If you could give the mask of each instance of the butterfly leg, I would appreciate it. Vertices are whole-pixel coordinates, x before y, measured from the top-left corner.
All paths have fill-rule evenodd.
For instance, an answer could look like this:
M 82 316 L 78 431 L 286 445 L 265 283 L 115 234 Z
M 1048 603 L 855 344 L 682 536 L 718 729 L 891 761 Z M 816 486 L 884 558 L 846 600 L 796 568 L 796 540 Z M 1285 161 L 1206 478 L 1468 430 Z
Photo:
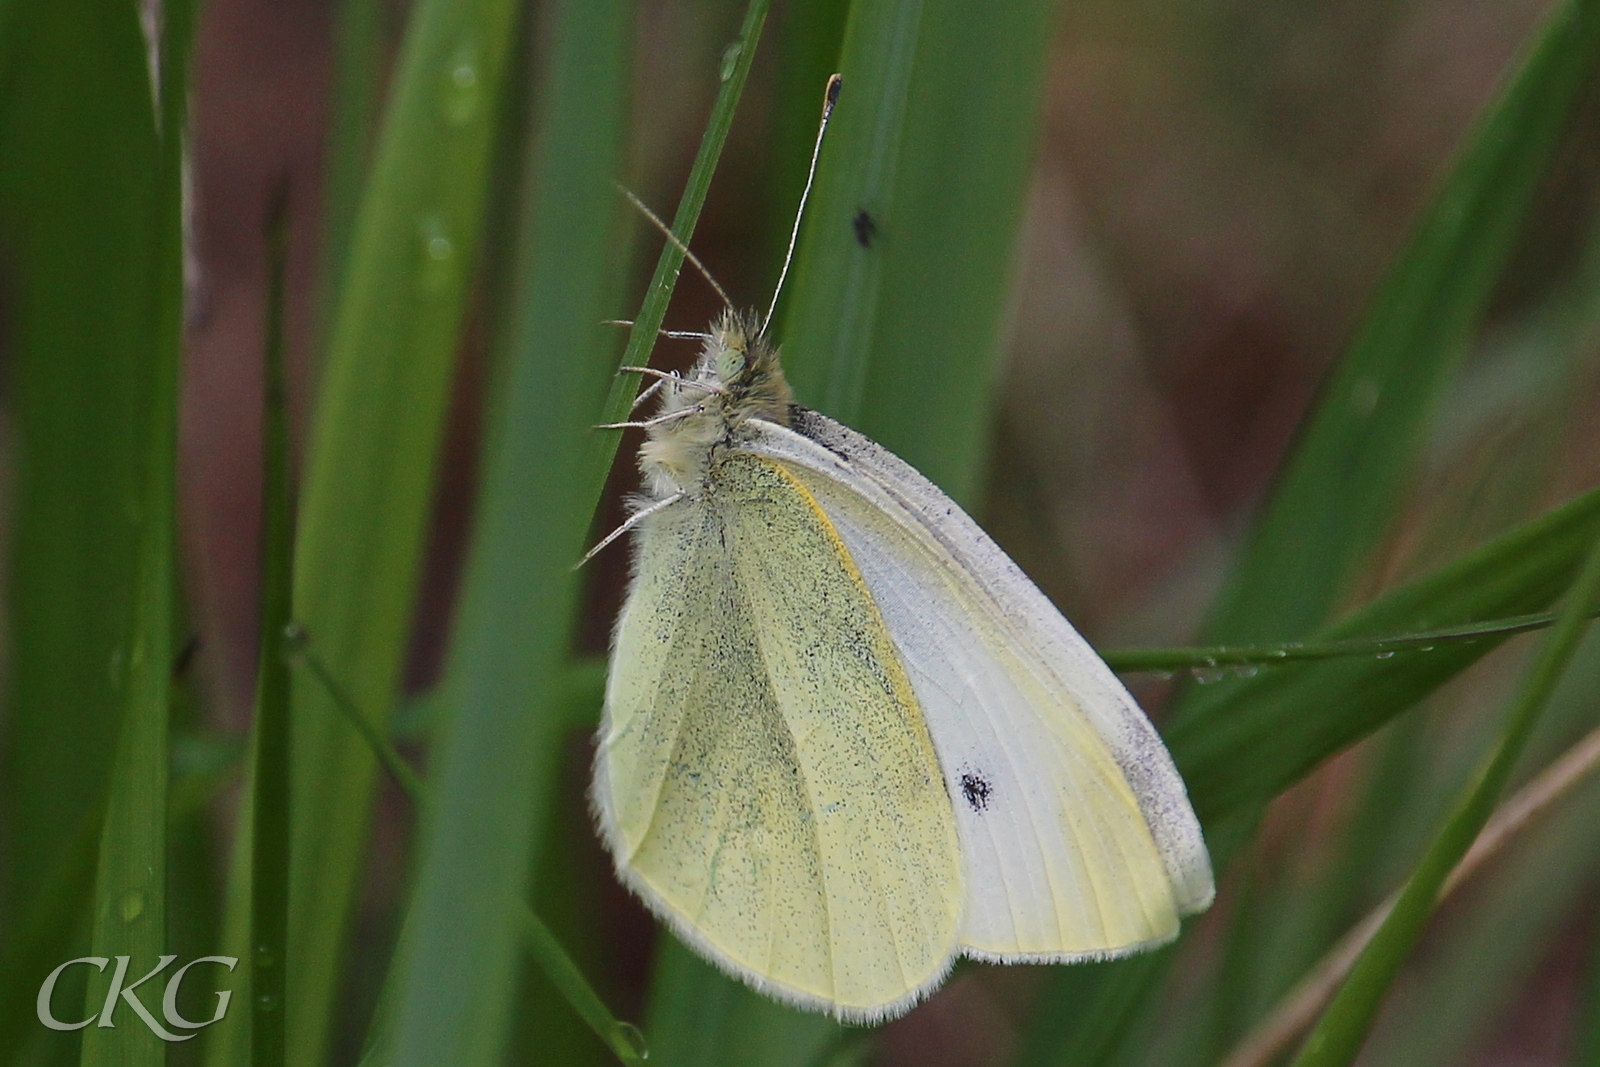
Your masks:
M 646 420 L 636 421 L 629 421 L 597 425 L 595 429 L 619 429 L 638 428 L 647 429 L 702 413 L 705 407 L 698 404 Z
M 661 500 L 635 513 L 588 551 L 571 569 L 576 570 L 613 542 L 635 527 L 642 521 L 684 498 L 687 493 L 679 492 Z

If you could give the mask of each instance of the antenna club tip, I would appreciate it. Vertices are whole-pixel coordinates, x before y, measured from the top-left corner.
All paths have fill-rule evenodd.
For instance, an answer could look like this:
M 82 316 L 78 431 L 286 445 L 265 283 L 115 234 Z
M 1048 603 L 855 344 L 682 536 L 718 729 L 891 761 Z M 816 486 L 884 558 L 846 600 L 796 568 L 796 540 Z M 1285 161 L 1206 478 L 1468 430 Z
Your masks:
M 834 73 L 829 78 L 825 90 L 825 97 L 826 105 L 830 110 L 837 101 L 842 87 L 842 74 Z

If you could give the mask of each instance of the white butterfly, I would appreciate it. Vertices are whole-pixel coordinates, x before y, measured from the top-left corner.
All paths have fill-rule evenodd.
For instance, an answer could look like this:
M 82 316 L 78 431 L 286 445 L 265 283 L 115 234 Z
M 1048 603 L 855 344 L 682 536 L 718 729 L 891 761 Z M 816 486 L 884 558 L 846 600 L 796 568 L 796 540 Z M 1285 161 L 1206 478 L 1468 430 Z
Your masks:
M 685 941 L 722 969 L 781 1000 L 855 1022 L 900 1015 L 936 987 L 960 955 L 998 962 L 1064 962 L 1112 958 L 1165 942 L 1214 896 L 1209 859 L 1183 784 L 1158 736 L 1124 687 L 1037 588 L 957 505 L 903 461 L 838 422 L 795 405 L 757 317 L 726 314 L 710 330 L 700 362 L 686 379 L 657 373 L 662 405 L 639 456 L 649 494 L 623 529 L 636 530 L 635 574 L 616 632 L 591 798 L 620 877 Z

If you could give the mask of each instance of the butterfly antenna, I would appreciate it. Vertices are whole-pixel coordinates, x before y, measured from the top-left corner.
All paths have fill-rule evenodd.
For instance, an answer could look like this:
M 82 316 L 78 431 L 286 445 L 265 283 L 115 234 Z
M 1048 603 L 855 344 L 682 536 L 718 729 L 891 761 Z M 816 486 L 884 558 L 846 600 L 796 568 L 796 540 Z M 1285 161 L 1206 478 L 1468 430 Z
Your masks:
M 639 197 L 630 190 L 618 183 L 616 187 L 629 201 L 673 246 L 677 248 L 709 284 L 730 311 L 735 310 L 731 300 L 723 288 L 699 259 L 663 220 L 654 213 Z
M 842 75 L 835 73 L 829 77 L 826 87 L 824 103 L 805 185 L 802 192 L 781 272 L 766 315 L 762 323 L 763 335 L 771 321 L 792 261 L 806 204 L 813 185 L 824 136 L 842 85 Z

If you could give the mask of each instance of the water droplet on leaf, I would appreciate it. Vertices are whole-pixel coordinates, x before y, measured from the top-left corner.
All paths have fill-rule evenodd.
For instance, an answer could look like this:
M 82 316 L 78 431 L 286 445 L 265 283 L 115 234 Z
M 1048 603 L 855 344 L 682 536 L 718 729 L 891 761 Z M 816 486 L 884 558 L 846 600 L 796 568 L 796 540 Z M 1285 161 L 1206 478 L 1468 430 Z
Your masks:
M 119 902 L 119 913 L 124 922 L 133 922 L 144 912 L 146 903 L 146 895 L 142 890 L 131 889 L 124 892 Z
M 454 125 L 463 125 L 475 118 L 481 107 L 481 84 L 474 49 L 470 45 L 460 48 L 447 66 L 445 85 L 443 91 L 443 112 L 447 121 Z
M 620 1020 L 617 1024 L 617 1033 L 639 1058 L 647 1059 L 649 1055 L 648 1048 L 644 1034 L 633 1024 Z

